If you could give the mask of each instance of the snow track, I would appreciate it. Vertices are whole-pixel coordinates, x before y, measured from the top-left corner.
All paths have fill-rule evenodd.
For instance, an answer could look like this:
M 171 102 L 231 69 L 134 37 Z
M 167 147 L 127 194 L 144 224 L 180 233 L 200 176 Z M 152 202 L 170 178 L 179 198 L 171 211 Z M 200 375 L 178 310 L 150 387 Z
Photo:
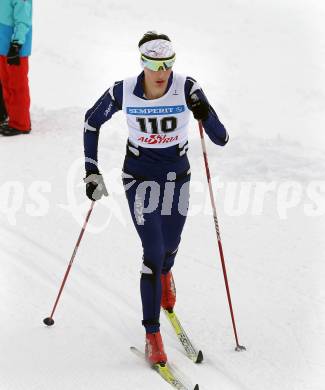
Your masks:
M 37 154 L 44 153 L 43 145 L 51 145 L 51 154 L 41 161 L 30 159 L 21 170 L 18 164 L 12 166 L 13 175 L 27 189 L 35 178 L 33 172 L 37 172 L 38 178 L 51 183 L 51 191 L 43 194 L 49 204 L 45 216 L 33 217 L 26 212 L 27 203 L 38 204 L 26 191 L 22 207 L 15 214 L 17 225 L 12 225 L 2 213 L 0 230 L 1 258 L 1 294 L 4 298 L 1 310 L 1 344 L 4 351 L 1 358 L 1 389 L 22 389 L 70 389 L 75 386 L 81 389 L 104 389 L 109 382 L 112 389 L 133 389 L 138 387 L 164 389 L 164 385 L 153 375 L 144 373 L 138 362 L 130 364 L 129 345 L 143 343 L 143 334 L 138 280 L 141 261 L 141 248 L 130 220 L 124 196 L 108 168 L 108 187 L 121 214 L 113 214 L 106 228 L 96 233 L 86 232 L 55 315 L 56 325 L 49 330 L 43 326 L 42 319 L 49 314 L 81 227 L 67 201 L 66 173 L 81 152 L 81 131 L 76 124 L 83 111 L 79 109 L 65 109 L 60 112 L 35 111 L 35 130 L 28 139 L 2 140 L 0 146 L 2 156 L 9 160 L 13 150 L 18 153 L 32 142 Z M 177 311 L 197 346 L 205 352 L 205 363 L 197 367 L 186 359 L 166 320 L 162 317 L 162 329 L 168 354 L 181 370 L 203 389 L 211 389 L 274 390 L 280 388 L 286 390 L 321 390 L 320 380 L 324 366 L 321 357 L 324 338 L 323 323 L 324 292 L 321 286 L 324 275 L 322 261 L 325 250 L 322 235 L 324 217 L 306 217 L 300 207 L 291 210 L 287 219 L 281 220 L 273 209 L 276 193 L 269 195 L 263 215 L 229 216 L 224 209 L 224 191 L 216 190 L 221 229 L 240 340 L 249 350 L 243 354 L 234 352 L 234 343 L 211 216 L 203 212 L 188 218 L 175 268 L 178 296 Z M 103 131 L 102 142 L 113 155 L 100 157 L 104 166 L 120 170 L 123 156 L 123 134 L 114 145 Z M 284 165 L 280 175 L 290 174 L 293 150 L 296 165 L 306 149 L 287 144 L 279 151 L 279 146 L 274 139 L 274 149 L 287 163 L 287 172 Z M 73 188 L 81 217 L 85 215 L 89 204 L 84 200 L 83 186 L 77 183 L 83 176 L 81 167 L 75 178 Z M 110 212 L 108 206 L 98 203 L 95 207 L 90 223 L 93 229 L 101 225 Z M 231 163 L 236 148 L 230 145 L 224 176 L 232 171 Z M 199 146 L 194 138 L 190 154 L 192 161 L 201 159 Z M 252 149 L 266 148 L 266 142 L 250 137 L 249 142 Z M 192 164 L 193 180 L 203 174 L 203 163 Z M 209 145 L 213 174 L 218 168 L 219 155 L 214 156 L 213 147 Z M 241 157 L 245 171 L 237 173 L 245 181 L 250 162 L 243 153 Z M 192 203 L 206 202 L 207 190 L 201 194 L 193 194 Z M 57 126 L 54 139 L 49 130 L 42 132 L 47 120 Z M 65 134 L 66 120 L 53 118 L 69 118 L 71 133 Z M 322 173 L 311 166 L 313 176 L 320 178 Z M 260 179 L 253 162 L 250 170 Z M 274 168 L 272 177 L 277 178 L 278 169 Z M 306 169 L 302 185 L 306 182 L 308 174 Z M 69 154 L 61 145 L 69 145 Z M 2 182 L 9 179 L 3 173 Z

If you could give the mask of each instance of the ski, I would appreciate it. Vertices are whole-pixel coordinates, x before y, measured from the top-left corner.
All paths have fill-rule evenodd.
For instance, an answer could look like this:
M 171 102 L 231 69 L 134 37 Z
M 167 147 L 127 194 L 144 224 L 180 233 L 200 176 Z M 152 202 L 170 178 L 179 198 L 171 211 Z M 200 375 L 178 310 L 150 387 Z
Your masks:
M 181 390 L 190 390 L 190 388 L 184 384 L 184 381 L 180 378 L 178 374 L 177 375 L 169 364 L 159 363 L 161 364 L 156 364 L 152 366 L 151 367 L 168 383 L 173 387 L 176 389 Z M 137 348 L 133 346 L 129 348 L 133 353 L 142 359 L 146 361 L 145 354 L 142 352 Z M 197 383 L 194 388 L 194 390 L 199 390 L 199 386 Z
M 176 334 L 185 351 L 186 355 L 195 363 L 201 363 L 203 360 L 203 354 L 201 350 L 197 351 L 190 340 L 183 328 L 176 314 L 173 310 L 169 310 L 163 309 Z

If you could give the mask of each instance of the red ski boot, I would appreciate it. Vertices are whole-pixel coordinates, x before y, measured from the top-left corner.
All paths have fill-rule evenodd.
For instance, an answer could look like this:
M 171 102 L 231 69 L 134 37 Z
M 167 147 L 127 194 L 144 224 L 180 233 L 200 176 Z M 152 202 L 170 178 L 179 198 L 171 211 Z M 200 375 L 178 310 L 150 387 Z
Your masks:
M 145 354 L 148 361 L 153 365 L 161 363 L 166 364 L 167 360 L 167 356 L 164 350 L 164 348 L 160 332 L 155 332 L 157 333 L 147 333 L 146 336 Z
M 166 274 L 161 274 L 162 294 L 161 306 L 165 309 L 172 312 L 176 301 L 176 290 L 174 281 L 173 276 L 171 271 L 170 271 Z

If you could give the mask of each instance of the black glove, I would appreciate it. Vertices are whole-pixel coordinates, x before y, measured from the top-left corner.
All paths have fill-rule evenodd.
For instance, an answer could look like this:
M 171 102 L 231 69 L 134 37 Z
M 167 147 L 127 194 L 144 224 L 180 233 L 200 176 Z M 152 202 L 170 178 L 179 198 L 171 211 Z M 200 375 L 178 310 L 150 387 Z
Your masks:
M 84 181 L 86 184 L 86 194 L 89 199 L 93 201 L 93 200 L 97 200 L 101 199 L 102 196 L 108 196 L 107 188 L 106 187 L 104 182 L 103 177 L 100 173 L 96 172 L 86 172 L 86 178 L 85 176 Z
M 197 95 L 194 92 L 190 97 L 189 107 L 190 109 L 193 113 L 195 119 L 204 121 L 208 117 L 209 113 L 209 105 L 206 101 L 202 100 L 199 99 Z
M 12 41 L 7 56 L 7 63 L 10 65 L 16 65 L 16 66 L 20 65 L 20 50 L 22 46 L 22 45 L 17 42 L 19 41 Z

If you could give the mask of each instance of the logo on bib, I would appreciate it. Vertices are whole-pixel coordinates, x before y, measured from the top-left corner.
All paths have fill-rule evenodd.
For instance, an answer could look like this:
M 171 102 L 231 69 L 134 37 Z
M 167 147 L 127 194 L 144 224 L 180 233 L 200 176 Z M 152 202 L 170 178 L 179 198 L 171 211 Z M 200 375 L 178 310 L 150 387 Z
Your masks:
M 178 140 L 178 135 L 173 137 L 169 137 L 166 135 L 152 134 L 149 136 L 142 136 L 137 139 L 140 143 L 141 142 L 152 145 L 155 144 L 164 144 L 173 142 Z
M 185 111 L 185 106 L 183 105 L 179 105 L 175 106 L 166 106 L 144 107 L 127 107 L 127 114 L 132 115 L 162 115 L 177 114 L 181 113 Z

